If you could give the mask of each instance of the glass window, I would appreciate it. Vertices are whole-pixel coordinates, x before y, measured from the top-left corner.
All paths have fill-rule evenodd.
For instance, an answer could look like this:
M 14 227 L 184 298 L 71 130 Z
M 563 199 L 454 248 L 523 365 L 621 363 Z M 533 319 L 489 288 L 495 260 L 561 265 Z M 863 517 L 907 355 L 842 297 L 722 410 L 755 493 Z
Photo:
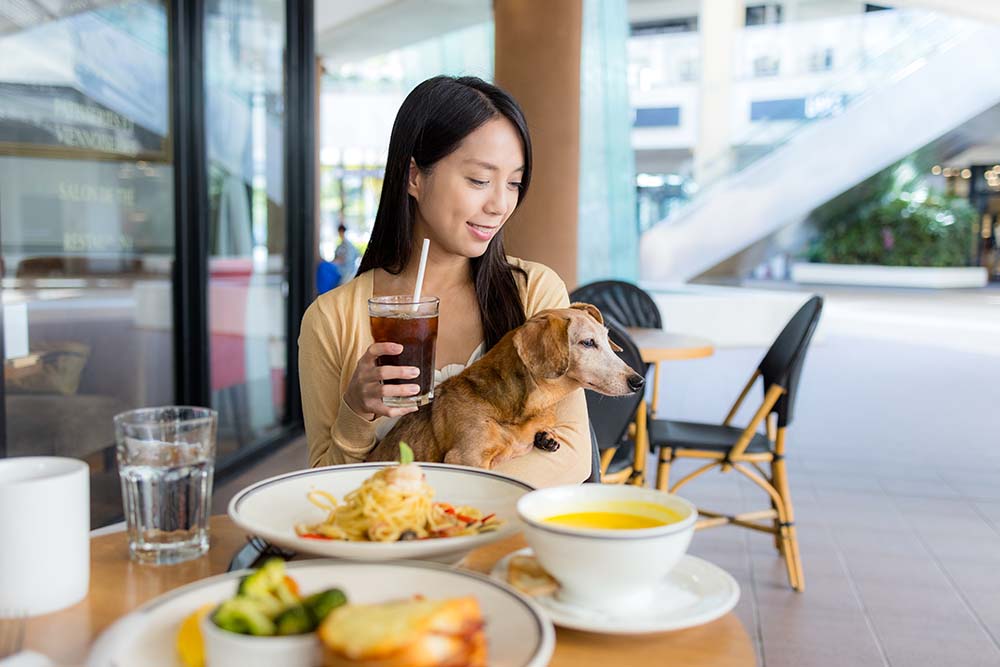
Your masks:
M 3 385 L 6 414 L 6 455 L 58 455 L 85 459 L 92 470 L 92 525 L 101 525 L 122 514 L 113 449 L 112 415 L 139 406 L 174 402 L 173 374 L 171 269 L 174 258 L 173 172 L 170 147 L 167 18 L 163 1 L 63 2 L 3 4 L 0 13 L 0 251 L 5 341 Z
M 780 4 L 774 3 L 754 5 L 745 7 L 745 25 L 749 26 L 771 24 L 780 24 L 783 20 L 783 8 Z
M 208 297 L 212 404 L 219 412 L 219 454 L 220 460 L 269 435 L 284 419 L 286 364 L 286 241 L 283 156 L 285 12 L 284 0 L 209 0 L 205 12 L 205 69 L 206 139 L 209 186 L 209 274 Z

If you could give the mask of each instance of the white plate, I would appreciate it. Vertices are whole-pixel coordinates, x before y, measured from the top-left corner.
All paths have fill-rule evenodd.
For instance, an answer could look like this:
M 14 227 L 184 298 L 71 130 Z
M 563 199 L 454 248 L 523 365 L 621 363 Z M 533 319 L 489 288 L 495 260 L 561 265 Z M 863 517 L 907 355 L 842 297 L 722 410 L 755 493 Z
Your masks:
M 420 463 L 428 482 L 435 492 L 434 500 L 479 508 L 486 515 L 494 513 L 506 523 L 498 530 L 470 536 L 386 543 L 335 541 L 301 538 L 293 531 L 296 523 L 319 523 L 326 518 L 327 512 L 313 505 L 306 497 L 310 490 L 327 491 L 339 501 L 379 470 L 396 463 L 362 463 L 298 471 L 261 481 L 238 492 L 229 504 L 228 514 L 240 527 L 273 543 L 301 553 L 369 562 L 404 559 L 428 559 L 454 563 L 470 550 L 509 536 L 520 529 L 515 505 L 519 497 L 534 489 L 529 485 L 511 477 L 476 468 L 434 463 Z
M 343 589 L 351 603 L 369 603 L 405 598 L 419 594 L 432 598 L 475 595 L 483 612 L 491 667 L 542 667 L 548 663 L 554 648 L 554 630 L 539 608 L 509 587 L 482 575 L 433 563 L 417 562 L 377 563 L 370 564 L 314 560 L 288 563 L 287 567 L 305 593 L 336 586 Z M 239 578 L 249 572 L 245 570 L 200 580 L 159 597 L 118 621 L 99 637 L 87 662 L 88 667 L 178 667 L 180 663 L 175 651 L 176 632 L 183 619 L 204 604 L 219 602 L 233 595 Z
M 719 618 L 733 609 L 739 600 L 740 587 L 732 576 L 714 564 L 690 555 L 685 555 L 662 582 L 655 584 L 658 588 L 654 603 L 645 608 L 639 608 L 629 613 L 617 614 L 567 604 L 550 595 L 532 597 L 553 623 L 562 627 L 606 634 L 640 634 L 678 630 L 703 624 Z M 490 575 L 506 584 L 509 559 L 516 555 L 532 555 L 532 549 L 526 548 L 507 556 L 497 563 Z

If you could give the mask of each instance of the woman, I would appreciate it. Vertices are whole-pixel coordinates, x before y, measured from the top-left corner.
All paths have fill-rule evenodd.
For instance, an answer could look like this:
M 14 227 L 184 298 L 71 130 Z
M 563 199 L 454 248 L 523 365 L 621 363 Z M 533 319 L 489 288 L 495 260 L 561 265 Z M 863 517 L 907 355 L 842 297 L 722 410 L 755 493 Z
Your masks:
M 386 407 L 382 397 L 418 394 L 418 384 L 382 385 L 381 379 L 415 379 L 417 368 L 375 365 L 377 356 L 399 354 L 403 347 L 394 343 L 373 344 L 366 305 L 371 296 L 413 293 L 423 238 L 431 240 L 422 294 L 440 297 L 435 383 L 455 375 L 537 311 L 569 305 L 566 287 L 554 272 L 539 264 L 505 257 L 501 229 L 527 191 L 531 175 L 531 144 L 522 110 L 507 93 L 477 78 L 434 77 L 420 84 L 404 100 L 393 126 L 380 202 L 371 238 L 354 280 L 317 298 L 304 315 L 299 342 L 300 375 L 310 466 L 360 462 L 399 417 L 417 408 Z M 538 486 L 580 482 L 590 475 L 590 441 L 585 400 L 582 389 L 567 397 L 557 408 L 559 424 L 552 434 L 562 445 L 556 452 L 533 451 L 496 468 Z

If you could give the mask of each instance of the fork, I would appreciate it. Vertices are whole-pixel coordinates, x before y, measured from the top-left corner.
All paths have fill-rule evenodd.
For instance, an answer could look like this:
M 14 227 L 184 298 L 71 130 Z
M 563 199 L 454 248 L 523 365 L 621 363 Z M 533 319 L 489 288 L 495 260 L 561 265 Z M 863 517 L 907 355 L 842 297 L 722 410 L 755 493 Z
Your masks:
M 288 561 L 295 556 L 295 552 L 285 550 L 275 546 L 258 536 L 248 537 L 248 543 L 239 550 L 230 563 L 228 571 L 258 567 L 261 563 L 269 557 L 276 556 Z
M 275 556 L 287 561 L 292 559 L 297 555 L 295 552 L 276 546 L 261 538 L 255 536 L 251 540 L 260 551 L 260 556 L 254 564 L 255 566 L 261 563 L 268 558 Z
M 6 610 L 0 609 L 0 658 L 11 656 L 19 652 L 23 644 L 27 620 L 27 616 L 25 612 L 17 610 Z

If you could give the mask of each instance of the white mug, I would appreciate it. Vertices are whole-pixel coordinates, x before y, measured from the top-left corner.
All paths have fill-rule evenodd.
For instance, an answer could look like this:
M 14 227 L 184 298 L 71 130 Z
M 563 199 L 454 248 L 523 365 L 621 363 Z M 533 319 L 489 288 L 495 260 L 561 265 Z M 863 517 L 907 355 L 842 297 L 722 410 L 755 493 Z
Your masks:
M 69 607 L 85 598 L 89 590 L 90 557 L 89 531 L 90 523 L 89 466 L 81 460 L 57 457 L 17 457 L 0 460 L 0 613 L 39 615 Z

